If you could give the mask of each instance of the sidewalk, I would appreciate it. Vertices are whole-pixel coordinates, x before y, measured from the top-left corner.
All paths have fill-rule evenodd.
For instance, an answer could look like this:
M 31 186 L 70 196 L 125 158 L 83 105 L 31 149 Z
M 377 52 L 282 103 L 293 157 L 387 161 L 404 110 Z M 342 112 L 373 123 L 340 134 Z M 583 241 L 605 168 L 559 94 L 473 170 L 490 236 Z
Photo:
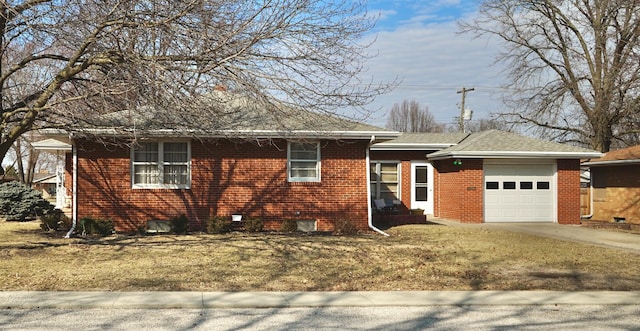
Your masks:
M 421 306 L 512 305 L 640 305 L 640 291 L 587 291 L 579 292 L 557 291 L 431 291 L 351 292 L 59 292 L 11 291 L 0 293 L 0 307 L 4 309 L 29 309 L 42 308 L 85 309 L 95 308 L 110 309 L 159 309 L 182 308 L 193 309 L 216 308 L 283 308 L 306 307 L 338 307 Z

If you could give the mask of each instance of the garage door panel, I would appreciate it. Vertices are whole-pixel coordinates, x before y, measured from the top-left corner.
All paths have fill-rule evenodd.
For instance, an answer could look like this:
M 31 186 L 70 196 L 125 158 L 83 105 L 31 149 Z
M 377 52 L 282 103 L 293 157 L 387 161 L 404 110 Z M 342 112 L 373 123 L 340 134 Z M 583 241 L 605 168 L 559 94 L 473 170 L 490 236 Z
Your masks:
M 553 179 L 555 168 L 554 164 L 515 164 L 484 164 L 485 183 L 492 183 L 485 186 L 485 222 L 555 222 L 555 211 Z

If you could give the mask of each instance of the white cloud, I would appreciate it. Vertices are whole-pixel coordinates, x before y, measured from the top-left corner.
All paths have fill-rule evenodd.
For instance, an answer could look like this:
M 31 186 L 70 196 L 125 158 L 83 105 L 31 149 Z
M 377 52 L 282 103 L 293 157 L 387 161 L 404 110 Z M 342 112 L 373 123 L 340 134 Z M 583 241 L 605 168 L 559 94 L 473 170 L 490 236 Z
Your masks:
M 391 81 L 397 78 L 402 80 L 401 85 L 391 93 L 378 97 L 369 109 L 382 109 L 374 113 L 368 123 L 384 126 L 388 112 L 392 105 L 407 100 L 417 100 L 422 106 L 427 106 L 439 122 L 454 123 L 454 117 L 459 116 L 461 95 L 455 92 L 463 87 L 476 89 L 467 93 L 466 106 L 474 111 L 474 119 L 488 118 L 490 113 L 500 111 L 501 105 L 493 87 L 500 86 L 504 80 L 500 72 L 502 68 L 493 64 L 498 45 L 484 40 L 473 40 L 469 35 L 456 35 L 457 28 L 454 21 L 424 25 L 413 24 L 399 27 L 392 31 L 383 31 L 376 34 L 377 41 L 371 46 L 371 51 L 380 53 L 368 62 L 369 74 L 377 81 Z

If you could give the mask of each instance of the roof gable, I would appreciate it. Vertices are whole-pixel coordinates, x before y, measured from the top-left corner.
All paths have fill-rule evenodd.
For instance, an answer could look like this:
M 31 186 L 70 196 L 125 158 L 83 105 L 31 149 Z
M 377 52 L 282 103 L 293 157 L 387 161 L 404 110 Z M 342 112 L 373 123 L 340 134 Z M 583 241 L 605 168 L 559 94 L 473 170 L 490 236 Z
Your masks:
M 61 151 L 71 151 L 73 146 L 67 142 L 57 139 L 49 138 L 51 139 L 40 140 L 42 141 L 33 142 L 32 145 L 36 150 L 40 150 L 52 152 Z

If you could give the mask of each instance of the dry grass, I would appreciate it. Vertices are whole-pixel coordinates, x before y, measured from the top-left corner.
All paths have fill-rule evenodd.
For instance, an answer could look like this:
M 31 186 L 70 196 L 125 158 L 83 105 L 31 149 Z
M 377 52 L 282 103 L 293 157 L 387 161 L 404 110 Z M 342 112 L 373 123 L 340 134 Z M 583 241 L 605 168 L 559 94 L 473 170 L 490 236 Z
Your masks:
M 0 290 L 142 290 L 146 291 L 169 290 L 199 291 L 286 290 L 468 290 L 476 289 L 507 290 L 640 290 L 640 255 L 616 250 L 488 229 L 451 227 L 436 225 L 416 225 L 393 228 L 388 231 L 392 236 L 387 238 L 372 234 L 353 236 L 259 234 L 193 235 L 117 236 L 93 240 L 77 239 L 62 239 L 60 234 L 46 234 L 41 231 L 37 222 L 19 223 L 0 221 Z

